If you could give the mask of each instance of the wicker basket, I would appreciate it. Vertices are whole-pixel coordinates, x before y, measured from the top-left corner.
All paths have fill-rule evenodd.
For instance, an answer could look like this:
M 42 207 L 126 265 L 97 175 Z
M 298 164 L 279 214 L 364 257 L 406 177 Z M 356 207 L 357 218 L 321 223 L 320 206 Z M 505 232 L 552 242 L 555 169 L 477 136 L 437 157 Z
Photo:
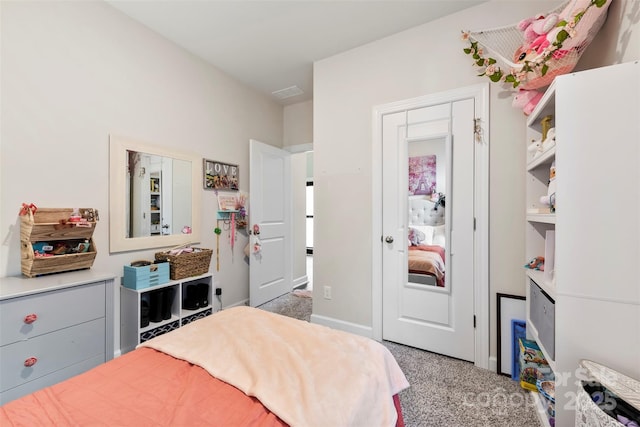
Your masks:
M 156 261 L 168 261 L 170 264 L 170 280 L 176 280 L 196 276 L 208 273 L 213 250 L 204 248 L 193 248 L 194 252 L 182 253 L 178 255 L 171 255 L 170 251 L 162 252 L 156 252 L 155 257 Z

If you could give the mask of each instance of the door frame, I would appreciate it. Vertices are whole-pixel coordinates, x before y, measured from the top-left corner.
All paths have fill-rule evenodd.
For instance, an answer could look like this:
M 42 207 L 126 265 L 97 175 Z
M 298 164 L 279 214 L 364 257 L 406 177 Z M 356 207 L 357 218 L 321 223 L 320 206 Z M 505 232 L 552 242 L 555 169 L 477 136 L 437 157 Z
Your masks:
M 482 83 L 474 85 L 377 106 L 373 108 L 372 153 L 372 308 L 372 333 L 375 340 L 382 341 L 382 312 L 383 308 L 382 291 L 382 240 L 378 236 L 382 237 L 382 121 L 383 115 L 471 98 L 475 100 L 477 138 L 474 153 L 474 214 L 476 225 L 476 235 L 474 241 L 474 312 L 476 320 L 475 337 L 475 366 L 489 370 L 489 331 L 489 300 L 489 144 L 489 83 Z

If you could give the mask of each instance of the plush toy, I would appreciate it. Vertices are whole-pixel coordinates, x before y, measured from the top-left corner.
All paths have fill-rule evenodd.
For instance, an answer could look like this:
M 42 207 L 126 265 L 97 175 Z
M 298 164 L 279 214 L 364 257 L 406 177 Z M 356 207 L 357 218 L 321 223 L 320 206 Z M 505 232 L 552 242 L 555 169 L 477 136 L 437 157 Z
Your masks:
M 544 94 L 535 90 L 520 89 L 514 96 L 512 103 L 512 107 L 522 109 L 525 115 L 529 115 L 534 109 Z
M 545 151 L 550 148 L 554 146 L 555 146 L 556 141 L 555 134 L 555 127 L 553 127 L 549 129 L 547 133 L 546 138 L 543 142 L 541 147 L 542 151 Z
M 516 27 L 523 32 L 524 38 L 527 45 L 530 45 L 542 36 L 545 36 L 556 26 L 560 19 L 558 13 L 552 13 L 547 16 L 539 15 L 521 20 Z
M 547 195 L 540 198 L 540 203 L 550 208 L 551 213 L 555 212 L 557 206 L 556 199 L 556 180 L 555 182 L 556 173 L 555 162 L 553 162 L 550 167 L 549 178 L 549 183 L 547 191 Z
M 539 140 L 532 140 L 532 141 L 527 148 L 528 151 L 533 154 L 532 160 L 533 159 L 535 158 L 543 152 L 542 145 L 543 145 L 541 141 Z
M 534 41 L 538 36 L 540 34 L 537 34 L 532 26 L 533 23 L 539 20 L 544 19 L 544 15 L 538 15 L 533 17 L 529 17 L 521 20 L 517 25 L 518 30 L 522 31 L 526 45 L 528 45 Z
M 533 258 L 525 265 L 525 269 L 526 268 L 537 270 L 544 271 L 544 257 L 542 256 L 538 256 Z

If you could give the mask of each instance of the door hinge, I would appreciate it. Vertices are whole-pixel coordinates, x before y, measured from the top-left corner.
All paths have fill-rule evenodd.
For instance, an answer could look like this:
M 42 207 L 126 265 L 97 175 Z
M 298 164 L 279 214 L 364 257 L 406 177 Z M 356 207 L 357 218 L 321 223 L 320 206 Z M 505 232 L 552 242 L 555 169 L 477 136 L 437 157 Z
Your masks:
M 473 319 L 473 327 L 476 328 L 476 317 L 474 314 Z
M 474 216 L 473 221 L 473 230 L 476 231 L 476 219 Z

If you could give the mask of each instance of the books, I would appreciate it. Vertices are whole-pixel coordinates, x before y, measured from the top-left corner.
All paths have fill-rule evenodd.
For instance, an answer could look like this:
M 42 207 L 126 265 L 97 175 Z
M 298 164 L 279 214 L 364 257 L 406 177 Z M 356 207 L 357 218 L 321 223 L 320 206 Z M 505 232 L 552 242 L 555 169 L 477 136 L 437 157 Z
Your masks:
M 535 341 L 519 338 L 520 354 L 520 385 L 525 389 L 538 392 L 536 385 L 537 380 L 547 378 L 554 375 L 548 363 L 539 347 Z

